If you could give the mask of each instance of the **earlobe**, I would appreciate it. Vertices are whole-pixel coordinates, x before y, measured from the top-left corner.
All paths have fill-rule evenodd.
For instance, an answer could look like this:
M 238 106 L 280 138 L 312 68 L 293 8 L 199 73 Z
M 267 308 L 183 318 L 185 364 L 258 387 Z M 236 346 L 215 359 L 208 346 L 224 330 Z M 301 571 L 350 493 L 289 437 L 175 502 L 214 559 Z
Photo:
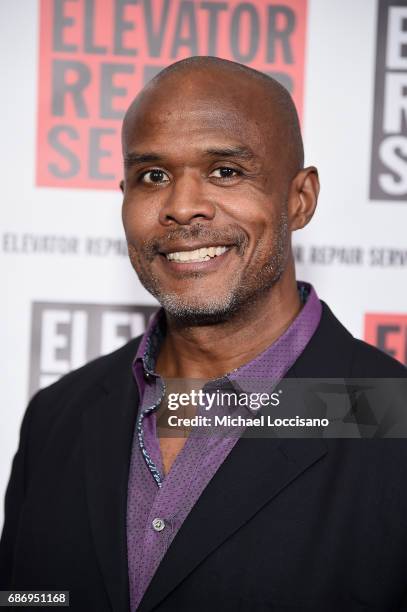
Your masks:
M 123 194 L 124 192 L 124 180 L 121 180 L 119 184 L 120 189 L 122 192 Z
M 320 187 L 317 169 L 313 165 L 299 171 L 293 180 L 291 185 L 289 201 L 289 205 L 290 227 L 291 231 L 301 229 L 307 225 L 311 219 L 315 211 L 317 203 Z

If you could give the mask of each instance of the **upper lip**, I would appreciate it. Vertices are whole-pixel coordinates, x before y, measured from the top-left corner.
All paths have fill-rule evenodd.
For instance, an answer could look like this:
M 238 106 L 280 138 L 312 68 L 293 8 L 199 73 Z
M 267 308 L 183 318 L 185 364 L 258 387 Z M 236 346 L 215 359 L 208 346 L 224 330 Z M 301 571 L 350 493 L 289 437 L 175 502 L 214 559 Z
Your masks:
M 223 246 L 228 247 L 234 246 L 233 244 L 225 242 L 221 242 L 217 241 L 213 242 L 205 241 L 207 242 L 195 243 L 187 243 L 172 245 L 171 247 L 165 248 L 160 249 L 160 254 L 166 255 L 171 253 L 185 251 L 193 251 L 201 248 L 218 247 L 218 246 L 223 247 Z

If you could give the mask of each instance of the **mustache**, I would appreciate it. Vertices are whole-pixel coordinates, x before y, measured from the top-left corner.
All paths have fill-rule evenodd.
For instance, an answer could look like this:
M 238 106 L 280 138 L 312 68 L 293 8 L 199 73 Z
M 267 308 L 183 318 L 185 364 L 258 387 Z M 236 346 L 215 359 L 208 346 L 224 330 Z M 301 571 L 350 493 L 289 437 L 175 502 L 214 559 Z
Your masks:
M 148 240 L 143 243 L 142 249 L 147 259 L 150 261 L 159 253 L 169 249 L 176 243 L 183 240 L 191 242 L 195 241 L 204 241 L 209 244 L 212 242 L 236 246 L 238 254 L 242 255 L 248 242 L 248 236 L 238 225 L 230 225 L 217 229 L 210 228 L 201 223 L 197 223 L 193 225 L 177 228 L 171 230 L 161 237 Z

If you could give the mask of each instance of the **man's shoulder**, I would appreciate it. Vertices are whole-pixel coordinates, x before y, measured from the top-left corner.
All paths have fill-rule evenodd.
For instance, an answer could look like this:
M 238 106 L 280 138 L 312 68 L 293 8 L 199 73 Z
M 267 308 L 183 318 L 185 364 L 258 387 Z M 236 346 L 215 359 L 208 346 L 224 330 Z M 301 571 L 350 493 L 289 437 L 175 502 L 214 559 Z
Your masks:
M 388 378 L 407 378 L 407 368 L 394 358 L 375 347 L 353 336 L 336 317 L 326 303 L 322 302 L 322 313 L 320 322 L 317 329 L 296 365 L 297 375 L 305 377 L 318 377 Z
M 354 348 L 353 352 L 352 373 L 355 377 L 403 378 L 407 376 L 407 367 L 386 353 L 375 347 L 357 338 L 353 338 L 353 344 Z
M 75 394 L 88 388 L 98 384 L 103 385 L 106 381 L 112 377 L 128 374 L 142 337 L 142 335 L 131 340 L 121 347 L 108 354 L 100 356 L 87 363 L 81 367 L 68 373 L 52 384 L 40 390 L 35 397 L 43 399 L 50 399 L 61 396 L 65 396 L 75 389 Z
M 351 371 L 351 376 L 355 377 L 388 378 L 394 378 L 407 377 L 407 368 L 402 364 L 391 356 L 378 348 L 362 340 L 355 337 L 342 325 L 325 304 L 324 309 L 329 310 L 330 322 L 339 329 L 339 334 L 345 336 L 350 345 Z
M 84 413 L 93 406 L 98 407 L 103 404 L 103 399 L 112 387 L 116 389 L 127 389 L 132 382 L 132 363 L 142 336 L 130 341 L 120 348 L 110 353 L 99 357 L 79 368 L 67 374 L 52 384 L 38 391 L 31 400 L 25 412 L 21 428 L 21 439 L 29 439 L 29 447 L 30 461 L 33 466 L 36 458 L 40 456 L 46 443 L 54 437 L 54 444 L 60 445 L 74 438 L 81 424 Z

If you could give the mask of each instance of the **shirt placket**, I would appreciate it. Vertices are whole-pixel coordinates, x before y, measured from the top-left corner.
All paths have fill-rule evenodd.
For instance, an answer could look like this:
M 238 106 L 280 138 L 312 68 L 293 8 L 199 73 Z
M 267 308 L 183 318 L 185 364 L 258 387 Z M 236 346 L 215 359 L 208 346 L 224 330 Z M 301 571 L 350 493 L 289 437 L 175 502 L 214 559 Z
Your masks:
M 166 488 L 164 479 L 162 488 L 157 487 L 156 495 L 148 515 L 143 543 L 143 548 L 142 557 L 144 561 L 142 577 L 143 591 L 145 591 L 161 560 L 165 554 L 172 540 L 174 526 L 166 508 Z
M 186 500 L 177 493 L 178 484 L 174 480 L 174 474 L 180 466 L 174 465 L 175 470 L 171 470 L 162 481 L 160 487 L 156 482 L 156 492 L 148 515 L 143 542 L 142 557 L 144 561 L 141 580 L 145 590 L 157 568 L 168 549 L 185 516 Z M 205 450 L 207 446 L 206 436 L 198 438 L 192 434 L 181 452 L 187 453 L 189 466 L 191 470 L 191 479 L 195 479 L 200 463 L 200 459 L 205 456 Z M 155 416 L 152 412 L 144 420 L 144 436 L 146 447 L 151 457 L 160 454 L 159 441 L 156 433 Z M 160 467 L 162 463 L 160 458 Z

